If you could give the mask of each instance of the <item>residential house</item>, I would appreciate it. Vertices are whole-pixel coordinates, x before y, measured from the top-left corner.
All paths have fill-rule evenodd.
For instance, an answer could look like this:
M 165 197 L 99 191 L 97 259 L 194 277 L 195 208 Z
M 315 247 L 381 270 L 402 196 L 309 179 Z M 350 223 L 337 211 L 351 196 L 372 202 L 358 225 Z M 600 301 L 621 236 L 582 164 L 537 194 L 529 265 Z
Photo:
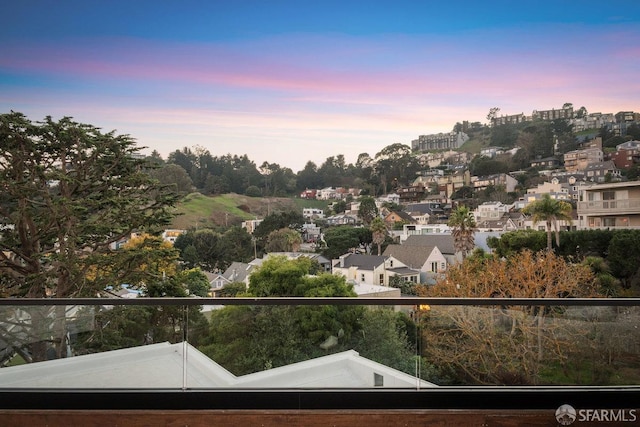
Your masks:
M 449 233 L 436 233 L 434 234 L 410 235 L 402 244 L 408 247 L 437 247 L 439 251 L 444 257 L 446 260 L 448 265 L 452 265 L 462 260 L 462 254 L 455 250 L 453 236 Z
M 504 148 L 502 147 L 490 146 L 488 147 L 482 148 L 480 152 L 480 156 L 483 156 L 489 158 L 495 158 L 496 156 L 504 153 Z
M 624 169 L 629 168 L 635 165 L 640 164 L 640 141 L 634 141 L 625 142 L 616 146 L 616 152 L 611 154 L 611 159 L 614 163 L 617 168 Z
M 306 223 L 302 225 L 302 237 L 304 242 L 309 243 L 314 243 L 320 240 L 321 236 L 321 228 L 314 223 Z
M 500 218 L 496 219 L 483 219 L 476 221 L 476 225 L 477 231 L 482 232 L 491 232 L 500 231 L 504 232 L 515 231 L 519 229 L 518 225 L 511 217 L 511 213 L 504 213 Z
M 492 175 L 476 177 L 472 177 L 472 181 L 471 183 L 475 191 L 483 190 L 490 186 L 495 187 L 499 187 L 503 188 L 505 192 L 513 192 L 518 184 L 517 180 L 509 174 L 502 173 Z
M 397 234 L 397 237 L 400 243 L 402 243 L 407 240 L 408 237 L 412 235 L 424 235 L 438 233 L 451 233 L 451 228 L 447 224 L 441 223 L 439 224 L 404 224 L 402 232 Z
M 404 211 L 413 217 L 418 224 L 433 224 L 447 219 L 446 216 L 443 204 L 438 202 L 425 202 L 423 203 L 413 203 L 406 206 Z
M 316 189 L 307 189 L 300 193 L 299 197 L 303 199 L 312 199 L 310 200 L 316 199 L 317 191 Z
M 305 219 L 309 219 L 311 220 L 316 219 L 320 219 L 324 218 L 325 214 L 324 215 L 324 210 L 319 208 L 303 208 L 303 210 L 302 214 Z
M 476 222 L 481 221 L 493 220 L 497 220 L 503 217 L 503 215 L 509 213 L 512 207 L 511 205 L 506 205 L 501 202 L 497 201 L 495 202 L 485 202 L 478 206 L 473 212 L 474 217 Z
M 223 275 L 224 274 L 219 273 L 203 272 L 207 278 L 209 282 L 209 296 L 216 296 L 216 293 L 223 289 L 227 285 L 233 282 Z
M 439 191 L 444 193 L 446 197 L 451 198 L 454 193 L 461 188 L 465 186 L 471 186 L 471 176 L 469 170 L 466 168 L 460 168 L 455 170 L 453 174 L 443 176 L 438 179 L 438 187 Z
M 172 229 L 168 229 L 163 231 L 162 236 L 163 240 L 168 242 L 172 244 L 174 244 L 177 238 L 181 235 L 187 232 L 185 231 L 187 230 Z
M 403 211 L 392 211 L 387 215 L 383 219 L 389 229 L 393 229 L 397 224 L 413 224 L 417 221 L 409 214 Z
M 255 263 L 232 262 L 232 264 L 227 268 L 223 274 L 223 277 L 231 283 L 241 282 L 246 284 L 248 287 L 249 281 L 249 277 L 251 273 L 256 267 Z
M 399 245 L 388 245 L 383 254 L 383 255 L 393 257 L 399 260 L 407 266 L 420 272 L 419 283 L 434 283 L 434 278 L 435 274 L 445 272 L 447 267 L 447 261 L 440 251 L 435 245 L 426 246 L 412 246 L 405 244 Z
M 602 228 L 611 229 L 621 229 L 640 228 L 640 181 L 629 181 L 594 185 L 582 188 L 582 194 L 577 206 L 578 224 L 578 229 L 598 229 Z
M 331 226 L 340 225 L 356 225 L 359 220 L 356 215 L 344 214 L 338 214 L 326 218 L 327 225 Z
M 584 171 L 587 180 L 598 183 L 603 183 L 609 181 L 619 181 L 621 178 L 621 174 L 620 170 L 616 167 L 613 161 L 610 160 L 602 162 L 592 163 L 587 166 Z
M 348 282 L 388 286 L 390 276 L 399 276 L 406 280 L 416 283 L 418 282 L 420 272 L 410 268 L 395 258 L 390 256 L 383 256 L 356 254 L 351 253 L 340 256 L 339 259 L 332 261 L 332 273 L 344 276 Z
M 530 167 L 534 168 L 555 169 L 561 167 L 561 160 L 556 157 L 547 157 L 545 158 L 535 159 L 530 162 Z

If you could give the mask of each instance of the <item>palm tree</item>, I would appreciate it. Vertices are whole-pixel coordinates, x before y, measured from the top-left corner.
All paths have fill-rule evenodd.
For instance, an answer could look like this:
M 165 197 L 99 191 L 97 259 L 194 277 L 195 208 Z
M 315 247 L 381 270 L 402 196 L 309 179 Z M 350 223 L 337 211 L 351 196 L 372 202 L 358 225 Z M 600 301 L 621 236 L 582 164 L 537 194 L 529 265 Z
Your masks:
M 376 216 L 371 222 L 370 227 L 372 234 L 372 239 L 373 243 L 377 245 L 378 252 L 378 256 L 381 255 L 381 245 L 385 240 L 388 233 L 386 224 L 380 217 Z
M 452 234 L 454 241 L 454 246 L 456 250 L 462 253 L 463 258 L 474 249 L 475 245 L 474 238 L 474 234 L 476 230 L 476 223 L 472 212 L 467 206 L 458 206 L 451 214 L 449 218 L 448 224 L 452 229 Z
M 556 241 L 556 245 L 559 246 L 559 230 L 558 221 L 563 220 L 572 223 L 572 218 L 571 213 L 573 208 L 568 202 L 551 198 L 550 194 L 544 194 L 542 198 L 531 203 L 523 209 L 523 213 L 531 216 L 534 224 L 543 221 L 546 223 L 547 240 L 547 250 L 552 251 L 552 230 L 555 230 Z

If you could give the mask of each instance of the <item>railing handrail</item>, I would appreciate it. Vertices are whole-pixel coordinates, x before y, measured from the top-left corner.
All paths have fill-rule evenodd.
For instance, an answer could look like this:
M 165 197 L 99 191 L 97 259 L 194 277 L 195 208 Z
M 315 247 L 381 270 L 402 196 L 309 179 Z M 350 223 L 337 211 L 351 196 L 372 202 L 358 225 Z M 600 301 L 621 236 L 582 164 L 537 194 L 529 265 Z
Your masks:
M 184 298 L 168 297 L 149 298 L 145 297 L 135 298 L 0 298 L 0 306 L 61 306 L 72 305 L 157 306 L 241 305 L 333 305 L 348 306 L 369 305 L 392 306 L 399 305 L 460 306 L 640 306 L 640 298 L 489 298 L 447 297 L 410 297 L 383 298 L 379 297 L 232 297 L 200 298 L 188 297 Z

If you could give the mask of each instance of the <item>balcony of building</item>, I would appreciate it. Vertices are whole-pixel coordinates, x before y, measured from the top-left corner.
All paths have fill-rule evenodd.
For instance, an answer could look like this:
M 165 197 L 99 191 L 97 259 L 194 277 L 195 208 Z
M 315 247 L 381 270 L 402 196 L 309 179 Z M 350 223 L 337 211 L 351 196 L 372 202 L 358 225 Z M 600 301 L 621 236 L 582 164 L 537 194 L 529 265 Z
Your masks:
M 469 298 L 252 298 L 0 299 L 0 426 L 48 425 L 203 426 L 375 426 L 448 425 L 457 426 L 554 426 L 573 417 L 577 425 L 616 425 L 640 423 L 640 299 L 473 299 Z

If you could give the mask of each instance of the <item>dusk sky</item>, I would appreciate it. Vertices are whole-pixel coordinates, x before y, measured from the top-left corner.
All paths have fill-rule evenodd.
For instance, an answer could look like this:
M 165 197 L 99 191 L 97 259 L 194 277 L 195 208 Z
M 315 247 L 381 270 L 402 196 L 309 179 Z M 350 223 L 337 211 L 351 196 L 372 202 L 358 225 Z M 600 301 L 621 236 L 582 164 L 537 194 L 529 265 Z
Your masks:
M 23 0 L 3 3 L 0 30 L 0 114 L 18 110 L 33 120 L 67 117 L 134 137 L 147 154 L 156 149 L 164 158 L 182 147 L 204 146 L 212 155 L 245 154 L 259 166 L 265 161 L 300 171 L 309 160 L 320 166 L 328 157 L 343 154 L 348 163 L 355 163 L 359 153 L 375 154 L 392 143 L 410 144 L 418 135 L 451 131 L 457 121 L 485 121 L 490 107 L 500 107 L 500 114 L 516 114 L 560 107 L 568 101 L 591 112 L 640 111 L 640 0 L 574 1 L 366 1 L 151 1 Z

